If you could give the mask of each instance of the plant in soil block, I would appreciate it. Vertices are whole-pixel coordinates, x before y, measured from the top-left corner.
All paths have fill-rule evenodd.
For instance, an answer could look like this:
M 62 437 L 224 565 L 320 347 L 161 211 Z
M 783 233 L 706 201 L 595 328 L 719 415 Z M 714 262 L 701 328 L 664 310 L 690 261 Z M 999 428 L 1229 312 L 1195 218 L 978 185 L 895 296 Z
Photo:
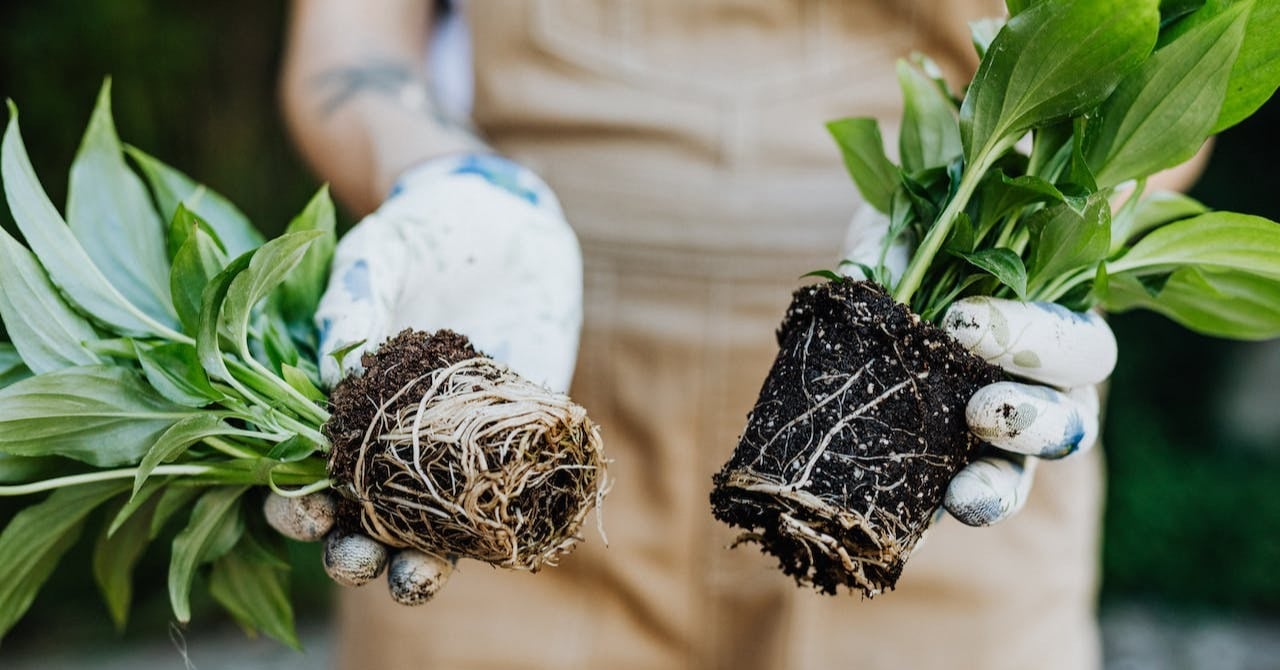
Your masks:
M 211 595 L 245 627 L 296 646 L 283 539 L 266 526 L 262 509 L 277 527 L 292 526 L 291 536 L 319 539 L 339 516 L 327 548 L 339 559 L 378 554 L 367 566 L 375 574 L 385 566 L 385 547 L 400 550 L 391 565 L 393 593 L 410 605 L 427 599 L 460 557 L 532 571 L 554 563 L 580 540 L 581 523 L 608 490 L 599 432 L 581 407 L 487 358 L 456 333 L 405 331 L 363 356 L 365 374 L 348 377 L 327 394 L 321 390 L 316 312 L 335 247 L 333 204 L 323 188 L 277 239 L 266 241 L 228 201 L 134 147 L 120 145 L 109 110 L 109 89 L 105 85 L 71 169 L 66 221 L 46 196 L 28 160 L 12 103 L 0 157 L 5 196 L 26 245 L 0 230 L 0 313 L 12 343 L 0 343 L 0 496 L 45 495 L 17 513 L 0 534 L 0 636 L 14 625 L 87 525 L 98 525 L 92 569 L 113 620 L 123 627 L 130 608 L 133 567 L 149 545 L 180 519 L 171 547 L 167 589 L 177 620 L 189 621 L 191 586 L 202 573 Z M 360 526 L 380 544 L 351 540 Z M 340 493 L 337 509 L 320 491 Z
M 1272 36 L 1280 29 L 1280 3 L 1265 1 L 1168 3 L 1047 0 L 1007 3 L 1011 17 L 997 32 L 990 23 L 975 24 L 973 38 L 982 62 L 961 100 L 956 98 L 924 57 L 898 64 L 904 104 L 898 165 L 887 158 L 875 119 L 847 119 L 828 124 L 861 195 L 886 219 L 883 241 L 869 258 L 848 259 L 868 278 L 861 282 L 826 272 L 830 282 L 798 290 L 778 332 L 780 351 L 733 457 L 714 478 L 713 512 L 779 559 L 783 571 L 830 594 L 843 584 L 870 597 L 893 587 L 915 545 L 947 495 L 948 483 L 988 447 L 966 428 L 966 416 L 992 414 L 1006 438 L 1018 438 L 1020 405 L 995 401 L 985 387 L 1014 373 L 1033 379 L 1041 362 L 1030 352 L 1010 349 L 1020 327 L 1006 315 L 1048 310 L 1088 338 L 1106 328 L 1089 310 L 1153 309 L 1202 334 L 1258 340 L 1280 335 L 1280 225 L 1255 216 L 1211 210 L 1185 196 L 1144 190 L 1149 176 L 1192 158 L 1211 135 L 1245 119 L 1273 94 L 1280 77 Z M 1085 442 L 1088 428 L 1070 419 L 1061 443 L 1038 456 L 1059 456 Z M 960 333 L 1005 364 L 1003 370 L 970 353 L 947 333 Z M 1058 394 L 1044 387 L 1028 387 L 1023 396 L 1029 404 Z M 908 249 L 904 269 L 890 259 Z M 997 310 L 993 300 L 1017 300 Z

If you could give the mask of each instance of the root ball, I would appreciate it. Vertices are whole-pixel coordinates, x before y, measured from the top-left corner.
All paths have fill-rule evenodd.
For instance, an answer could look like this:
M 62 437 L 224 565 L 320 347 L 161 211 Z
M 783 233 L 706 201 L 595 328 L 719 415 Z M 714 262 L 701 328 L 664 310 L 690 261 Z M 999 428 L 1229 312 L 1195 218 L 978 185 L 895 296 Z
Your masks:
M 329 473 L 346 499 L 340 506 L 340 525 L 363 532 L 390 547 L 476 559 L 504 568 L 532 570 L 554 564 L 580 540 L 580 529 L 588 512 L 599 505 L 608 487 L 599 431 L 580 405 L 523 378 L 475 351 L 464 336 L 443 329 L 432 335 L 406 330 L 363 359 L 366 373 L 343 381 L 332 393 L 333 417 L 326 429 L 333 444 Z

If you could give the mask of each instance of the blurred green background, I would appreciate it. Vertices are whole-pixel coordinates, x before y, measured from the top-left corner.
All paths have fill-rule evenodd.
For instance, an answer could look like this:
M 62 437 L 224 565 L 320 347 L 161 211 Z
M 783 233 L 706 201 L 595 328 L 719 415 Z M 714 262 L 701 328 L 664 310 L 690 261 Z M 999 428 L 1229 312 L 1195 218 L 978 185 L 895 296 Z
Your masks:
M 1280 345 L 1220 341 L 1193 335 L 1152 314 L 1133 314 L 1113 319 L 1122 354 L 1112 387 L 1105 438 L 1110 481 L 1104 555 L 1104 602 L 1139 600 L 1186 609 L 1275 616 L 1280 610 L 1280 435 Z M 55 203 L 65 201 L 66 175 L 103 74 L 114 73 L 115 114 L 121 136 L 229 196 L 266 232 L 277 233 L 318 186 L 289 146 L 279 117 L 275 87 L 284 15 L 282 3 L 240 0 L 206 3 L 117 0 L 102 2 L 50 0 L 0 3 L 0 92 L 21 107 L 24 136 L 37 170 Z M 122 638 L 115 638 L 90 577 L 85 552 L 72 552 L 23 624 L 6 640 L 6 647 L 114 640 L 164 639 L 168 605 L 163 584 L 166 557 L 156 551 L 140 569 L 137 599 L 133 623 Z M 1193 193 L 1211 206 L 1280 218 L 1280 172 L 1270 155 L 1280 137 L 1280 102 L 1274 102 L 1253 119 L 1220 138 L 1210 168 Z M 295 546 L 295 599 L 303 618 L 321 616 L 330 593 L 313 547 Z M 205 601 L 194 614 L 203 626 L 219 615 Z M 0 503 L 0 523 L 15 509 L 12 504 Z

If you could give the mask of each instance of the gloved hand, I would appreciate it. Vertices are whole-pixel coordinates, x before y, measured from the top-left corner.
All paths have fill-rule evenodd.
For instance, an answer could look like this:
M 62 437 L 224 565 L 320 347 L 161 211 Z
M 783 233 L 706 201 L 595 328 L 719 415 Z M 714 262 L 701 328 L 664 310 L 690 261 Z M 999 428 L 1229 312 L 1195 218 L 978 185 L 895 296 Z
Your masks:
M 1117 348 L 1113 333 L 1099 314 L 1073 312 L 1053 303 L 1029 303 L 986 297 L 969 297 L 955 302 L 944 316 L 943 329 L 974 354 L 1029 383 L 1001 382 L 978 389 L 967 405 L 966 418 L 970 431 L 996 449 L 962 469 L 951 482 L 942 505 L 955 518 L 970 526 L 986 526 L 1002 521 L 1021 509 L 1027 498 L 1039 459 L 1056 459 L 1087 450 L 1095 444 L 1099 433 L 1099 401 L 1097 385 L 1108 377 L 1116 364 Z M 851 222 L 842 252 L 842 259 L 872 265 L 877 262 L 888 219 L 870 207 L 863 207 Z M 905 246 L 894 246 L 885 260 L 891 272 L 900 277 L 909 256 Z M 843 265 L 847 275 L 863 278 L 856 265 Z
M 582 264 L 577 240 L 565 220 L 556 197 L 541 179 L 521 166 L 495 155 L 467 154 L 436 159 L 411 170 L 400 178 L 386 202 L 351 230 L 337 245 L 328 288 L 318 307 L 322 379 L 329 387 L 360 367 L 360 355 L 405 328 L 432 331 L 447 327 L 469 337 L 477 349 L 526 377 L 563 393 L 569 386 L 576 357 L 582 309 Z M 263 509 L 270 524 L 283 535 L 305 541 L 325 540 L 324 565 L 333 580 L 357 587 L 375 578 L 389 563 L 388 578 L 394 600 L 408 606 L 425 602 L 442 586 L 452 570 L 452 561 L 415 550 L 390 550 L 367 536 L 333 531 L 334 501 L 328 492 L 290 499 L 272 493 Z M 330 353 L 360 343 L 339 363 Z

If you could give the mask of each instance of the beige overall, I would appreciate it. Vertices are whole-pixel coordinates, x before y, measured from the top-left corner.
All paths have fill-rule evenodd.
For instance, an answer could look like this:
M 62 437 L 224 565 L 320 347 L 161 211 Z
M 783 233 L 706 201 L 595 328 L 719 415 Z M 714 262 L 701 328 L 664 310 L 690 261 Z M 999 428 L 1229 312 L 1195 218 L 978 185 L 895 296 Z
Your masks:
M 893 60 L 914 50 L 928 52 L 959 80 L 974 63 L 964 22 L 1003 11 L 999 0 L 663 0 L 471 0 L 468 10 L 476 48 L 476 121 L 495 147 L 539 172 L 558 193 L 582 244 L 586 270 L 585 326 L 573 395 L 603 427 L 616 485 L 604 508 L 607 549 L 588 520 L 587 541 L 559 567 L 530 576 L 464 561 L 437 600 L 415 610 L 392 605 L 382 581 L 342 594 L 341 667 L 354 669 L 683 668 L 1079 669 L 1098 665 L 1094 608 L 1101 479 L 1098 452 L 1041 467 L 1031 499 L 1022 514 L 996 528 L 972 529 L 945 518 L 908 565 L 897 590 L 868 601 L 799 589 L 752 546 L 727 549 L 735 533 L 712 519 L 708 504 L 711 476 L 729 455 L 775 352 L 773 332 L 801 273 L 832 266 L 859 198 L 822 123 L 844 116 L 898 117 L 900 107 Z

